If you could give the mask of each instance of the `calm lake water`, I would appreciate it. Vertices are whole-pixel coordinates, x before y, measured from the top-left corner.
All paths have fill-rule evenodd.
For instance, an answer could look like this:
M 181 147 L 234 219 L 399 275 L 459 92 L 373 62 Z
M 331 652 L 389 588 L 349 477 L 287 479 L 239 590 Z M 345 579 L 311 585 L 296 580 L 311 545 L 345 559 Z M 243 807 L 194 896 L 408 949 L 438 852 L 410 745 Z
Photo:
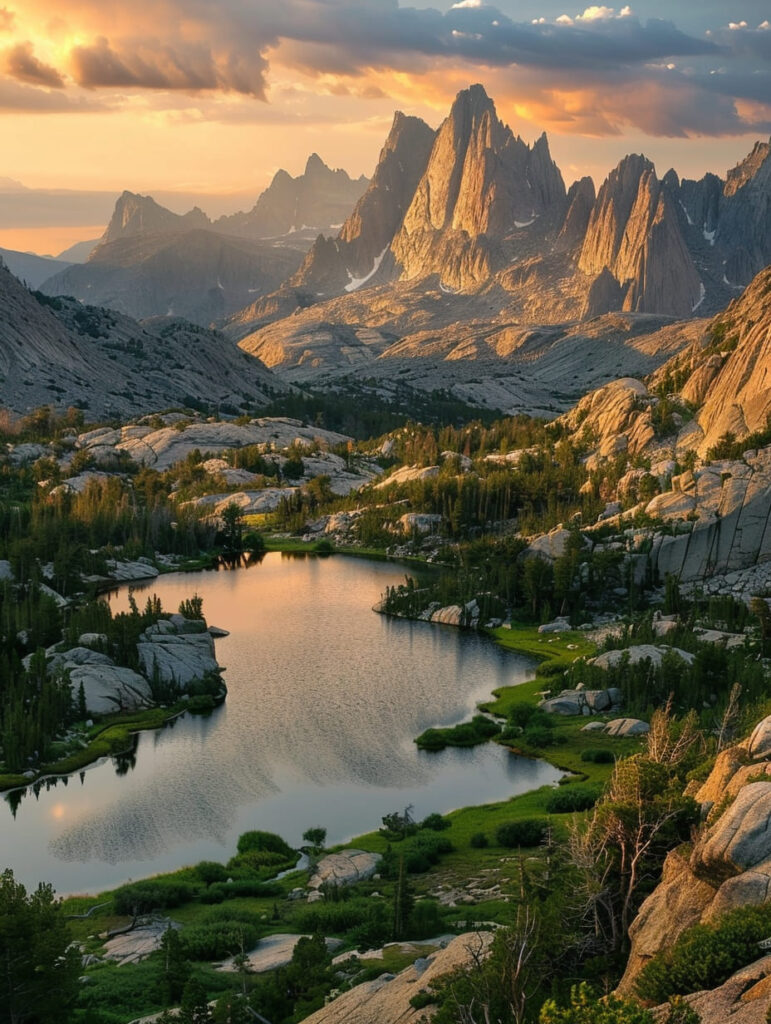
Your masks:
M 218 661 L 227 668 L 228 700 L 209 717 L 184 716 L 162 730 L 138 734 L 132 757 L 104 761 L 75 776 L 26 790 L 14 813 L 8 796 L 0 807 L 0 867 L 10 866 L 26 886 L 49 880 L 60 893 L 92 891 L 204 859 L 226 860 L 234 853 L 238 834 L 253 827 L 278 832 L 295 846 L 308 826 L 323 825 L 333 843 L 379 826 L 382 815 L 412 804 L 416 816 L 501 799 L 558 780 L 560 773 L 550 765 L 516 757 L 496 745 L 430 754 L 418 751 L 412 739 L 427 726 L 460 722 L 497 686 L 525 681 L 531 664 L 480 636 L 445 627 L 387 619 L 370 610 L 386 586 L 404 581 L 402 566 L 358 559 L 268 554 L 262 562 L 246 569 L 165 576 L 135 590 L 141 607 L 148 594 L 158 594 L 166 610 L 175 611 L 183 598 L 199 593 L 208 622 L 230 630 L 230 636 L 216 641 Z M 111 598 L 116 610 L 127 607 L 127 589 Z

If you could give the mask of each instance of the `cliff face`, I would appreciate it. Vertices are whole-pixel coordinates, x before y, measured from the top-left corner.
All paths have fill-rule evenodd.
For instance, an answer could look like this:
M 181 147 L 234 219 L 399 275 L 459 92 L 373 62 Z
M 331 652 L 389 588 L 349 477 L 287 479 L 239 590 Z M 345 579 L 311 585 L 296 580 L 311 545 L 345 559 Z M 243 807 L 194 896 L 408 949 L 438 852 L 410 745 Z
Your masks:
M 515 229 L 530 223 L 556 206 L 564 210 L 565 190 L 561 175 L 550 156 L 545 135 L 531 149 L 498 119 L 494 105 L 481 86 L 476 85 L 459 93 L 447 118 L 440 127 L 426 168 L 391 249 L 399 278 L 408 280 L 438 272 L 447 286 L 461 289 L 484 282 L 500 265 L 496 246 Z
M 725 254 L 725 277 L 732 285 L 746 285 L 754 275 L 771 262 L 771 144 L 758 142 L 746 159 L 728 173 L 721 200 L 715 243 Z
M 363 282 L 379 269 L 384 254 L 401 224 L 418 182 L 424 173 L 435 134 L 421 119 L 397 112 L 391 130 L 380 155 L 377 167 L 368 188 L 344 223 L 336 239 L 319 236 L 300 269 L 290 282 L 290 287 L 304 289 L 317 293 L 332 294 L 348 289 L 353 282 Z
M 677 213 L 669 190 L 657 178 L 653 165 L 640 155 L 626 157 L 609 176 L 601 188 L 589 220 L 578 263 L 580 270 L 593 277 L 610 274 L 618 285 L 618 293 L 605 284 L 600 296 L 590 296 L 584 315 L 594 315 L 605 310 L 597 306 L 621 299 L 623 310 L 639 312 L 656 312 L 682 317 L 690 316 L 702 297 L 702 285 L 680 230 Z
M 701 805 L 707 821 L 691 850 L 675 850 L 668 855 L 660 884 L 643 904 L 630 929 L 632 946 L 627 968 L 619 987 L 620 993 L 631 994 L 642 968 L 656 954 L 669 947 L 689 927 L 700 922 L 709 922 L 735 907 L 764 904 L 771 893 L 771 834 L 767 828 L 771 806 L 771 721 L 769 716 L 758 724 L 749 739 L 720 753 L 709 777 L 701 786 L 690 784 L 688 790 Z
M 711 337 L 719 330 L 726 356 L 717 351 L 718 360 L 710 359 L 706 366 L 698 365 L 681 393 L 689 402 L 701 399 L 703 403 L 697 418 L 702 434 L 698 449 L 704 453 L 728 431 L 740 438 L 765 427 L 771 410 L 771 266 L 757 275 L 742 296 L 729 305 L 725 312 L 714 318 L 711 327 Z

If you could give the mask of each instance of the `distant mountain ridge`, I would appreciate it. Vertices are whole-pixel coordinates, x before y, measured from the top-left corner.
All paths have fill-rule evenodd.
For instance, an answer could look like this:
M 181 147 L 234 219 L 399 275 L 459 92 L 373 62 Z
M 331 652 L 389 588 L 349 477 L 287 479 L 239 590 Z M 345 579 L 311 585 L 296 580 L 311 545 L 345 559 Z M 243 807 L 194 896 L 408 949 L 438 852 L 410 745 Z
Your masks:
M 303 174 L 294 178 L 281 170 L 250 212 L 212 220 L 197 207 L 180 216 L 157 203 L 153 198 L 125 190 L 118 199 L 105 232 L 84 263 L 35 279 L 35 284 L 51 295 L 68 295 L 139 318 L 158 315 L 179 315 L 204 326 L 221 321 L 261 296 L 276 289 L 297 270 L 315 232 L 343 222 L 367 184 L 367 178 L 352 180 L 344 170 L 330 170 L 316 154 L 310 156 Z

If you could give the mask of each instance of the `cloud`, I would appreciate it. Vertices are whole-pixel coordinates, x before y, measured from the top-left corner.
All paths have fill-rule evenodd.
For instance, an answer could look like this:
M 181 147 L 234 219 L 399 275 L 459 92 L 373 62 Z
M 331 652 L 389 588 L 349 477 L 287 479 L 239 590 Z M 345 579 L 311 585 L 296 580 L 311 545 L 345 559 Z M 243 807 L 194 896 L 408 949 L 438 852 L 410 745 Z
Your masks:
M 251 56 L 233 51 L 219 61 L 204 44 L 178 44 L 165 46 L 137 41 L 114 49 L 106 37 L 100 37 L 93 44 L 77 46 L 71 51 L 71 71 L 77 83 L 86 88 L 135 88 L 139 89 L 201 91 L 210 90 L 233 91 L 261 99 L 265 98 L 264 60 L 257 55 Z
M 127 0 L 67 0 L 67 26 L 59 35 L 80 40 L 69 52 L 68 70 L 77 84 L 89 90 L 121 90 L 130 95 L 153 91 L 155 109 L 174 109 L 173 93 L 266 100 L 277 73 L 306 76 L 318 83 L 318 94 L 378 99 L 399 93 L 399 80 L 413 82 L 412 102 L 420 103 L 427 90 L 448 93 L 454 80 L 512 83 L 550 122 L 568 125 L 567 130 L 611 133 L 631 124 L 655 133 L 733 133 L 763 120 L 768 101 L 767 61 L 771 61 L 771 31 L 745 15 L 705 37 L 688 34 L 666 19 L 639 20 L 631 5 L 592 5 L 558 16 L 519 23 L 485 0 L 445 0 L 448 8 L 400 6 L 399 0 L 280 0 L 274 3 L 233 0 L 143 0 L 143 24 L 152 25 L 152 33 L 138 33 L 135 6 Z M 25 0 L 25 5 L 46 24 L 54 0 Z M 198 110 L 211 108 L 196 99 Z
M 108 109 L 105 104 L 97 100 L 71 97 L 63 90 L 50 91 L 21 84 L 10 78 L 0 78 L 0 113 L 15 112 L 46 114 L 103 112 Z
M 32 42 L 21 42 L 5 52 L 5 61 L 6 71 L 9 76 L 27 84 L 58 89 L 64 88 L 65 83 L 61 74 L 54 68 L 41 62 L 34 54 Z
M 13 30 L 15 22 L 15 13 L 6 7 L 2 7 L 0 10 L 0 32 L 9 32 Z

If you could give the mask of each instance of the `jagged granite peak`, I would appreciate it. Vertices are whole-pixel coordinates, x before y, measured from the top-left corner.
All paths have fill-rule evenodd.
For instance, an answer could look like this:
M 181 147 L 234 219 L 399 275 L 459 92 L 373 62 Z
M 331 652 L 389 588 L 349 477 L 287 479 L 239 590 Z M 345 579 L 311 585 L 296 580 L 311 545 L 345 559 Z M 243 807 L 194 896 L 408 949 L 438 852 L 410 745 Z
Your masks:
M 724 194 L 731 197 L 754 180 L 765 164 L 771 151 L 771 142 L 762 142 L 758 140 L 754 145 L 752 150 L 748 156 L 727 172 Z
M 328 230 L 341 225 L 370 182 L 363 176 L 353 180 L 344 169 L 330 169 L 315 152 L 308 157 L 303 173 L 294 178 L 284 170 L 279 170 L 274 176 L 269 187 L 261 194 L 252 210 L 218 218 L 214 226 L 217 231 L 256 239 L 284 236 L 305 230 Z
M 178 215 L 160 205 L 151 196 L 145 196 L 125 190 L 117 200 L 113 214 L 107 228 L 98 245 L 92 252 L 89 260 L 100 260 L 104 246 L 119 239 L 144 234 L 175 233 L 200 228 L 210 227 L 211 223 L 206 215 L 197 206 L 184 215 Z
M 723 192 L 715 241 L 724 254 L 725 279 L 732 285 L 745 286 L 762 268 L 771 262 L 771 142 L 757 142 L 747 158 L 728 172 Z
M 700 180 L 682 179 L 677 194 L 680 205 L 688 223 L 701 231 L 706 241 L 713 239 L 718 223 L 723 184 L 722 180 L 715 174 L 709 172 Z
M 555 244 L 558 251 L 569 250 L 583 242 L 596 198 L 594 183 L 592 177 L 586 176 L 573 183 L 567 193 L 567 211 Z
M 439 273 L 446 284 L 459 289 L 481 282 L 495 270 L 495 245 L 518 227 L 527 225 L 556 203 L 565 204 L 565 187 L 560 173 L 551 159 L 545 135 L 532 149 L 499 120 L 494 104 L 480 84 L 459 92 L 448 115 L 437 134 L 428 163 L 391 250 L 401 278 L 408 279 Z
M 609 270 L 624 292 L 622 309 L 637 312 L 654 312 L 683 317 L 691 315 L 703 296 L 701 281 L 680 230 L 678 217 L 669 189 L 658 180 L 653 164 L 639 153 L 624 158 L 603 183 L 590 218 L 579 260 L 579 268 L 592 277 Z M 603 288 L 603 295 L 611 294 L 607 288 Z M 587 306 L 585 314 L 593 312 Z
M 421 119 L 397 111 L 370 184 L 343 225 L 336 240 L 319 236 L 300 269 L 290 283 L 291 287 L 307 288 L 326 295 L 342 291 L 354 282 L 366 280 L 384 254 L 401 224 L 418 182 L 425 170 L 435 135 L 434 131 Z

